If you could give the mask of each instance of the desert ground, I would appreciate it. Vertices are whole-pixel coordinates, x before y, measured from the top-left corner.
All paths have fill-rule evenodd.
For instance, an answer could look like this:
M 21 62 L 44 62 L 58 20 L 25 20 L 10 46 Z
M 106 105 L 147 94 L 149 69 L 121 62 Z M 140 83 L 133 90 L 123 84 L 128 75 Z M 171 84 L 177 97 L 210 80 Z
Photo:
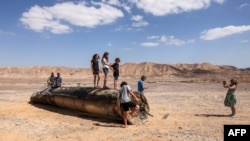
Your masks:
M 4 77 L 0 79 L 0 141 L 57 141 L 61 140 L 68 141 L 115 141 L 119 140 L 124 141 L 182 141 L 223 141 L 223 126 L 226 124 L 250 124 L 250 83 L 240 83 L 236 91 L 237 101 L 237 118 L 232 118 L 228 116 L 231 112 L 230 108 L 224 106 L 223 102 L 227 91 L 220 82 L 213 82 L 201 81 L 197 78 L 153 77 L 148 77 L 146 84 L 150 87 L 144 91 L 150 105 L 150 112 L 154 117 L 149 117 L 147 121 L 136 125 L 130 125 L 126 129 L 122 127 L 123 122 L 114 120 L 88 116 L 79 111 L 46 105 L 33 105 L 29 103 L 30 97 L 34 91 L 38 90 L 46 85 L 46 78 L 12 78 Z M 82 78 L 67 78 L 63 79 L 63 86 L 93 86 L 92 81 L 92 75 Z M 128 82 L 133 89 L 136 90 L 139 77 L 126 77 L 120 76 L 119 82 L 124 80 Z M 109 77 L 108 86 L 113 87 L 112 77 Z

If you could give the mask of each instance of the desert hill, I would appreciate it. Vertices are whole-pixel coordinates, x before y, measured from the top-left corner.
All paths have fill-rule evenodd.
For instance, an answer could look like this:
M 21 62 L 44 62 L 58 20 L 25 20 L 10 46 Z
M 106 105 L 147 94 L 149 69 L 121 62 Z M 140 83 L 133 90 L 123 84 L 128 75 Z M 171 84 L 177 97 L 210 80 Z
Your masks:
M 91 74 L 90 69 L 86 68 L 73 68 L 63 67 L 39 66 L 34 66 L 32 67 L 6 67 L 0 68 L 0 77 L 15 77 L 19 78 L 26 77 L 34 77 L 43 78 L 47 78 L 50 74 L 52 72 L 56 73 L 59 72 L 65 77 L 76 77 L 89 75 Z
M 243 69 L 232 66 L 218 65 L 213 65 L 209 63 L 193 64 L 161 64 L 149 62 L 144 62 L 140 63 L 128 63 L 122 64 L 120 68 L 121 70 L 121 75 L 126 76 L 138 76 L 143 74 L 149 76 L 168 76 L 189 77 L 193 77 L 205 75 L 229 76 L 230 75 L 236 77 L 246 77 L 250 76 L 250 68 Z M 19 78 L 28 77 L 47 78 L 51 72 L 60 72 L 64 78 L 77 78 L 92 77 L 92 74 L 90 68 L 72 68 L 66 67 L 36 66 L 31 67 L 6 67 L 0 68 L 0 77 L 12 77 Z

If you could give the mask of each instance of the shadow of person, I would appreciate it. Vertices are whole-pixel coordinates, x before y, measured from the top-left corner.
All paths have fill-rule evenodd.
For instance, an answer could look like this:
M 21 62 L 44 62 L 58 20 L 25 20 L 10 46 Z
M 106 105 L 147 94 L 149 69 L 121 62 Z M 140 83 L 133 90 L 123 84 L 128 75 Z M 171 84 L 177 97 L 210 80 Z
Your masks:
M 229 117 L 230 115 L 216 114 L 195 114 L 195 116 L 208 117 Z
M 124 124 L 119 125 L 115 124 L 117 125 L 113 124 L 106 124 L 94 123 L 93 125 L 97 126 L 106 127 L 110 127 L 115 128 L 113 127 L 120 128 L 124 128 L 123 125 Z

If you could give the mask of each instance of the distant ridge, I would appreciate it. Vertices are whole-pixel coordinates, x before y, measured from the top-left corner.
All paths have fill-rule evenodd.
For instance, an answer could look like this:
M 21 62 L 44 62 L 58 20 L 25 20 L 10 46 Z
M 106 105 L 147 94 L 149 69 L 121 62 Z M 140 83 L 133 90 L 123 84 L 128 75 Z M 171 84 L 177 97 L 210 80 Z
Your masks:
M 193 64 L 172 64 L 174 65 L 168 64 L 162 64 L 147 62 L 143 62 L 138 64 L 134 63 L 128 63 L 124 64 L 121 68 L 124 73 L 125 71 L 127 75 L 139 75 L 143 74 L 148 75 L 168 75 L 185 76 L 189 76 L 206 74 L 219 75 L 231 75 L 229 74 L 236 75 L 243 75 L 250 74 L 250 68 L 242 69 L 233 66 L 219 65 L 213 65 L 209 63 L 205 63 L 197 64 L 199 63 Z
M 84 68 L 75 68 L 63 67 L 39 66 L 34 66 L 32 67 L 6 67 L 0 68 L 0 77 L 19 77 L 17 78 L 26 77 L 37 77 L 42 78 L 46 77 L 47 78 L 50 74 L 52 72 L 56 73 L 59 72 L 65 77 L 77 77 L 91 74 L 90 69 Z
M 145 75 L 158 76 L 163 75 L 184 76 L 207 75 L 230 75 L 239 76 L 246 75 L 250 76 L 250 68 L 242 69 L 233 66 L 219 65 L 213 65 L 209 63 L 193 64 L 172 64 L 174 65 L 168 64 L 163 64 L 148 62 L 143 62 L 141 63 L 126 63 L 120 66 L 121 71 L 121 75 L 128 76 L 136 76 L 144 74 Z M 60 72 L 63 77 L 74 77 L 72 78 L 92 77 L 92 73 L 90 68 L 72 68 L 66 67 L 36 66 L 30 67 L 6 67 L 0 68 L 0 77 L 19 77 L 17 78 L 26 77 L 35 77 L 44 78 L 49 76 L 51 72 L 55 73 Z M 112 75 L 112 72 L 109 74 Z

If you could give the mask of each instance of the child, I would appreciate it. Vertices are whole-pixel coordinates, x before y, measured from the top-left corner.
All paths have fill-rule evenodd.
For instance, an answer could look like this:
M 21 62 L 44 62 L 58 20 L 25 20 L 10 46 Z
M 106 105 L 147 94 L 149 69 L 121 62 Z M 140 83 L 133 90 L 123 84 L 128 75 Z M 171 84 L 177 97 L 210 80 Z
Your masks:
M 224 88 L 228 88 L 227 94 L 224 101 L 224 105 L 228 107 L 231 107 L 232 114 L 230 115 L 232 118 L 236 117 L 236 110 L 235 106 L 236 104 L 236 100 L 235 91 L 237 87 L 237 83 L 238 83 L 236 80 L 232 79 L 231 78 L 229 86 L 228 84 L 227 86 L 226 81 L 223 81 L 223 84 Z
M 144 85 L 144 81 L 146 80 L 146 76 L 142 75 L 141 78 L 142 79 L 138 81 L 138 91 L 142 94 L 144 94 L 144 89 L 148 89 L 149 87 Z
M 137 103 L 138 101 L 138 99 L 132 91 L 130 86 L 126 83 L 128 82 L 123 81 L 120 85 L 121 88 L 120 89 L 118 94 L 117 99 L 118 104 L 120 104 L 120 106 L 123 110 L 123 117 L 125 128 L 127 128 L 127 119 L 129 114 L 130 114 L 132 117 L 134 113 L 139 109 L 139 105 L 138 105 L 130 99 L 130 94 L 136 101 Z M 129 108 L 132 108 L 132 111 L 129 113 Z
M 117 83 L 119 75 L 119 68 L 120 58 L 116 58 L 115 61 L 116 62 L 112 65 L 111 66 L 113 71 L 114 81 L 114 89 L 117 89 Z
M 100 58 L 98 54 L 94 54 L 91 61 L 91 66 L 92 72 L 94 76 L 94 87 L 97 88 L 99 87 L 99 83 L 100 79 L 99 73 L 102 71 L 99 69 L 99 63 L 98 59 Z
M 110 64 L 108 63 L 109 59 L 109 54 L 110 53 L 106 52 L 103 54 L 102 61 L 103 67 L 104 77 L 104 81 L 103 88 L 109 88 L 107 86 L 107 82 L 109 70 Z

